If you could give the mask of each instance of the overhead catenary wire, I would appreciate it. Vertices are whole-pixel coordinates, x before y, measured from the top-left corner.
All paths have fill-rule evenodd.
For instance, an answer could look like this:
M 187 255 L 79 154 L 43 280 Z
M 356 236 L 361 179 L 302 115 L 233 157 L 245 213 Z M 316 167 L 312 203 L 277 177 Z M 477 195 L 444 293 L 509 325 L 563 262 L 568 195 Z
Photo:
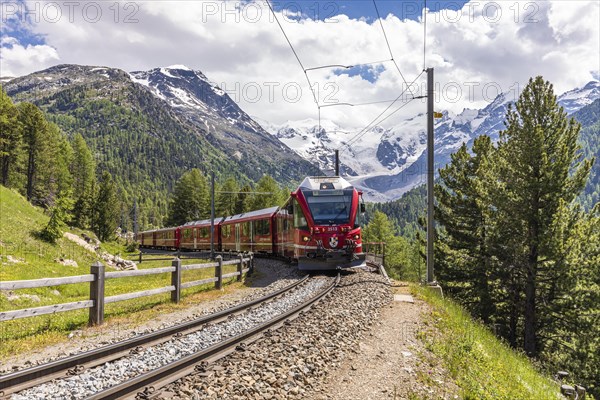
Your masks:
M 427 14 L 427 2 L 428 1 L 424 0 L 423 15 L 423 70 L 425 70 L 426 66 L 426 34 Z
M 321 131 L 321 108 L 335 106 L 360 106 L 373 104 L 390 103 L 386 109 L 376 117 L 346 144 L 342 149 L 346 148 L 355 143 L 376 123 L 380 123 L 386 120 L 415 98 L 414 94 L 411 87 L 423 73 L 424 69 L 411 84 L 408 83 L 395 59 L 386 33 L 380 13 L 375 0 L 372 0 L 374 6 L 390 57 L 390 59 L 366 63 L 362 63 L 353 65 L 335 64 L 325 65 L 307 68 L 305 67 L 275 12 L 270 0 L 267 0 L 268 7 L 279 27 L 303 72 L 313 96 L 313 99 L 317 107 L 318 113 L 318 130 Z M 389 100 L 359 103 L 338 103 L 321 105 L 318 99 L 307 71 L 330 68 L 340 68 L 349 69 L 357 66 L 379 64 L 392 61 L 406 87 L 395 100 Z M 412 97 L 409 101 L 384 118 L 379 120 L 406 92 L 407 90 Z M 319 141 L 322 143 L 319 137 Z
M 332 68 L 338 67 L 341 68 L 348 69 L 360 66 L 374 65 L 379 64 L 384 64 L 382 63 L 393 61 L 392 59 L 384 59 L 386 60 L 382 60 L 364 63 L 357 63 L 352 65 L 334 64 L 320 66 L 314 67 L 306 68 L 306 71 L 310 71 L 314 70 Z
M 375 0 L 373 0 L 373 2 L 378 18 L 383 34 L 386 43 L 391 59 L 396 67 L 404 83 L 408 86 L 408 84 L 404 76 L 401 71 L 401 70 L 396 61 L 394 58 L 393 54 L 385 29 L 383 25 L 383 21 L 380 14 Z M 410 89 L 409 87 L 409 91 L 414 97 L 414 93 Z
M 271 0 L 267 0 L 267 4 L 273 16 L 285 38 L 295 57 L 302 69 L 306 79 L 309 85 L 309 87 L 313 95 L 314 100 L 318 107 L 319 104 L 315 93 L 312 88 L 312 84 L 308 76 L 307 71 L 299 57 L 291 42 L 284 29 L 271 4 Z
M 363 137 L 366 132 L 372 127 L 376 124 L 380 123 L 389 118 L 389 116 L 379 121 L 377 120 L 384 114 L 403 96 L 407 89 L 404 89 L 394 101 L 384 110 L 378 115 L 368 124 L 352 138 L 342 147 L 342 152 Z M 425 71 L 421 71 L 421 72 L 413 81 L 410 85 L 407 85 L 407 88 L 418 80 Z M 414 94 L 405 105 L 411 101 L 415 99 Z M 396 112 L 399 110 L 395 110 L 390 116 Z

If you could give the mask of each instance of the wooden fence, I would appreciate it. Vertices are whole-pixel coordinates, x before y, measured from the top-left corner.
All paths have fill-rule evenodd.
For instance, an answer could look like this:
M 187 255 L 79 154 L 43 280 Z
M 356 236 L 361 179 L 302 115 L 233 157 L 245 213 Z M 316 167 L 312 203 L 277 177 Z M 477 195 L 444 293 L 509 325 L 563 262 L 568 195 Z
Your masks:
M 89 309 L 89 325 L 102 325 L 104 318 L 104 305 L 112 303 L 170 292 L 172 302 L 178 303 L 182 296 L 180 290 L 214 282 L 216 290 L 222 288 L 223 279 L 234 277 L 240 282 L 244 273 L 252 272 L 254 265 L 253 254 L 248 255 L 238 254 L 237 258 L 225 262 L 220 255 L 216 257 L 216 262 L 203 264 L 182 265 L 179 258 L 173 259 L 170 267 L 114 272 L 106 272 L 103 264 L 99 262 L 92 264 L 90 274 L 58 278 L 50 278 L 31 280 L 9 281 L 0 282 L 0 290 L 9 290 L 45 287 L 90 282 L 90 299 L 82 301 L 45 306 L 33 308 L 0 312 L 0 322 L 29 317 L 87 308 Z M 105 297 L 105 280 L 159 274 L 171 273 L 171 285 L 160 288 Z M 182 271 L 215 268 L 214 277 L 188 282 L 182 282 Z M 237 271 L 223 274 L 223 266 L 237 264 Z
M 211 253 L 208 249 L 203 251 L 191 252 L 184 252 L 178 251 L 167 253 L 155 253 L 149 252 L 145 253 L 141 251 L 136 254 L 130 254 L 128 259 L 132 261 L 137 261 L 139 264 L 143 262 L 143 255 L 147 256 L 146 261 L 161 261 L 170 260 L 174 257 L 182 259 L 210 258 Z M 215 256 L 220 255 L 225 259 L 229 260 L 237 257 L 238 252 L 232 251 L 223 251 L 221 252 L 214 252 Z M 162 258 L 155 258 L 158 256 L 166 256 Z

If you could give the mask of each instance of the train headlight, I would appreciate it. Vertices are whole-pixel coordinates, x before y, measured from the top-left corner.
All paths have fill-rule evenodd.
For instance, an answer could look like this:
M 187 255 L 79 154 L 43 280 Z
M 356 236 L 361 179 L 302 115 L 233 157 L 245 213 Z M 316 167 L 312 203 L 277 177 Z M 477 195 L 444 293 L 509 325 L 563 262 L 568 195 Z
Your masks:
M 303 236 L 302 240 L 305 242 L 306 242 L 310 241 L 310 237 L 306 236 Z
M 358 234 L 357 234 L 353 236 L 353 239 L 356 240 L 360 239 L 360 235 Z

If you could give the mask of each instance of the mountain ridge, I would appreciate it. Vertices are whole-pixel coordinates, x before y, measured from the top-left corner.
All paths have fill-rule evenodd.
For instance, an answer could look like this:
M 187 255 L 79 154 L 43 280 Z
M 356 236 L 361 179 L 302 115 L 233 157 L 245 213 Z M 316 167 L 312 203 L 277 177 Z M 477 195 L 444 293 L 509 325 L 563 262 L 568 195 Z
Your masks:
M 391 201 L 399 198 L 407 191 L 425 182 L 426 176 L 426 120 L 423 113 L 409 118 L 390 128 L 375 126 L 367 131 L 360 142 L 354 142 L 351 149 L 346 145 L 351 135 L 345 134 L 349 129 L 335 125 L 330 121 L 321 121 L 322 131 L 316 135 L 318 125 L 310 124 L 310 120 L 290 121 L 279 127 L 271 124 L 267 128 L 269 132 L 294 149 L 300 155 L 319 165 L 322 169 L 331 164 L 327 154 L 333 154 L 336 147 L 345 149 L 341 153 L 341 169 L 350 171 L 348 178 L 353 184 L 363 190 L 367 199 L 371 201 Z M 470 144 L 478 135 L 487 134 L 497 141 L 499 131 L 504 129 L 504 120 L 509 103 L 514 103 L 515 92 L 500 93 L 492 102 L 480 109 L 464 109 L 459 115 L 444 110 L 442 119 L 435 120 L 435 144 L 436 170 L 450 161 L 450 154 L 455 151 L 464 143 Z M 600 81 L 591 81 L 582 87 L 568 91 L 558 96 L 557 100 L 569 115 L 591 104 L 600 97 Z

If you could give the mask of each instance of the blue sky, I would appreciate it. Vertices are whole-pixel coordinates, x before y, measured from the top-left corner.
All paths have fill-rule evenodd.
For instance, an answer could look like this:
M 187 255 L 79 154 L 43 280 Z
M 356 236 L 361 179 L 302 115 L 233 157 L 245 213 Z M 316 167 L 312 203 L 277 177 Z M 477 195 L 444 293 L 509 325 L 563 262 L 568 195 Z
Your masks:
M 20 0 L 11 2 L 3 0 L 0 9 L 0 37 L 5 37 L 9 36 L 15 39 L 22 45 L 37 45 L 45 43 L 43 36 L 32 32 L 30 24 L 22 23 L 27 17 L 22 13 L 26 8 L 24 2 Z
M 276 10 L 281 10 L 286 9 L 292 12 L 301 10 L 304 15 L 309 18 L 321 20 L 325 20 L 333 17 L 339 14 L 344 14 L 353 19 L 359 19 L 363 18 L 370 22 L 377 18 L 377 13 L 374 4 L 372 0 L 356 0 L 334 1 L 323 0 L 319 1 L 311 0 L 296 0 L 290 1 L 274 0 L 273 4 Z M 384 18 L 390 13 L 401 19 L 407 19 L 416 20 L 421 16 L 421 12 L 424 6 L 424 0 L 378 0 L 376 3 L 380 14 Z M 432 11 L 438 11 L 441 9 L 457 10 L 462 8 L 466 1 L 429 0 L 426 7 Z

